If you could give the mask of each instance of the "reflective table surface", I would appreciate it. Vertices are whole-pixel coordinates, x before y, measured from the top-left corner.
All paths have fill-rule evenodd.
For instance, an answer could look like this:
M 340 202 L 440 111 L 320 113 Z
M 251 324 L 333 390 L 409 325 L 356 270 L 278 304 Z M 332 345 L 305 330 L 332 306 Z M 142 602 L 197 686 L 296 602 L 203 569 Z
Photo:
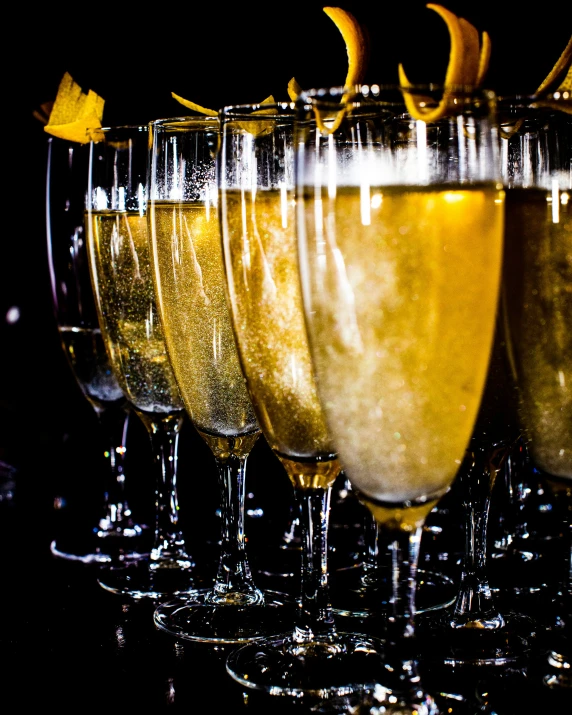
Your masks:
M 51 707 L 61 712 L 97 711 L 103 713 L 145 712 L 216 713 L 320 713 L 319 704 L 244 691 L 225 671 L 225 658 L 233 647 L 179 641 L 153 626 L 154 601 L 131 601 L 103 590 L 97 582 L 100 567 L 54 557 L 49 548 L 54 539 L 86 536 L 86 525 L 94 523 L 101 497 L 96 471 L 98 459 L 89 430 L 70 430 L 60 444 L 31 447 L 15 472 L 4 469 L 0 504 L 1 602 L 0 642 L 1 666 L 0 712 L 15 713 Z M 547 687 L 545 680 L 551 669 L 546 658 L 552 643 L 563 636 L 550 624 L 552 597 L 519 599 L 510 595 L 505 601 L 515 608 L 527 603 L 538 637 L 532 650 L 502 667 L 442 667 L 431 661 L 426 642 L 420 641 L 421 671 L 425 687 L 434 694 L 443 713 L 505 715 L 570 712 L 572 689 Z M 287 479 L 262 439 L 250 457 L 246 523 L 249 558 L 258 583 L 296 595 L 298 586 L 296 571 L 297 555 L 282 563 L 276 556 L 290 517 L 291 492 Z M 189 425 L 182 432 L 179 465 L 181 519 L 191 550 L 206 581 L 211 577 L 218 557 L 216 477 L 204 447 Z M 450 601 L 458 585 L 464 544 L 461 511 L 454 488 L 441 503 L 441 511 L 431 514 L 422 541 L 420 566 L 424 573 L 448 574 L 443 595 Z M 330 550 L 331 585 L 334 602 L 344 603 L 343 590 L 359 572 L 364 540 L 359 504 L 338 485 L 332 500 Z M 140 474 L 132 502 L 145 521 L 153 511 L 153 486 L 144 473 L 146 434 L 135 424 L 132 440 L 130 470 Z M 562 516 L 545 495 L 544 501 L 553 509 L 547 520 L 555 530 L 553 568 L 563 563 L 565 540 L 556 527 Z M 341 630 L 368 628 L 361 619 L 338 616 Z M 492 563 L 490 572 L 505 577 L 514 566 Z M 280 563 L 287 575 L 268 576 Z M 491 532 L 498 516 L 491 507 Z M 86 414 L 84 424 L 93 425 Z

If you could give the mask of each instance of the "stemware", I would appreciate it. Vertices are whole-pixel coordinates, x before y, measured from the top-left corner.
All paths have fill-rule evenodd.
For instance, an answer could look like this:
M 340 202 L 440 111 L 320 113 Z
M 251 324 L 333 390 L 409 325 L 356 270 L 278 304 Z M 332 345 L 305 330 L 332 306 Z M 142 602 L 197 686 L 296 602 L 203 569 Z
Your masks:
M 435 670 L 478 666 L 495 668 L 527 663 L 534 641 L 536 626 L 533 620 L 513 605 L 502 604 L 490 585 L 488 522 L 494 488 L 498 478 L 511 479 L 521 440 L 521 432 L 516 420 L 516 406 L 508 372 L 502 336 L 503 329 L 497 317 L 490 362 L 481 402 L 471 438 L 457 476 L 465 528 L 465 550 L 457 593 L 454 603 L 447 607 L 421 616 L 418 622 L 419 635 L 426 641 L 427 661 Z
M 571 174 L 572 150 L 572 97 L 570 91 L 535 96 L 504 97 L 499 100 L 503 177 L 506 187 L 506 254 L 502 296 L 502 311 L 507 339 L 507 352 L 518 399 L 518 411 L 531 461 L 553 490 L 555 501 L 562 504 L 562 538 L 553 540 L 542 556 L 558 575 L 559 587 L 553 590 L 545 603 L 542 619 L 545 632 L 542 642 L 547 651 L 546 660 L 540 674 L 544 683 L 554 690 L 570 686 L 572 616 L 572 540 L 570 536 L 572 504 L 572 401 L 570 390 L 572 378 L 572 221 L 570 210 L 572 193 Z
M 180 599 L 173 599 L 158 606 L 154 614 L 155 624 L 161 629 L 183 639 L 215 643 L 240 643 L 282 630 L 291 620 L 294 603 L 285 594 L 262 590 L 254 582 L 247 557 L 245 535 L 245 484 L 247 459 L 260 433 L 239 363 L 226 299 L 224 271 L 217 208 L 215 157 L 219 136 L 219 117 L 190 116 L 153 121 L 150 125 L 150 145 L 149 210 L 153 273 L 158 306 L 165 333 L 167 349 L 184 402 L 192 423 L 211 450 L 217 466 L 220 498 L 221 542 L 218 570 L 212 587 L 197 589 Z
M 319 693 L 328 695 L 350 692 L 368 678 L 368 654 L 378 663 L 375 644 L 360 634 L 342 632 L 337 626 L 330 601 L 328 581 L 328 530 L 332 487 L 342 469 L 331 440 L 317 394 L 305 329 L 297 266 L 294 187 L 294 106 L 287 104 L 225 106 L 220 112 L 221 140 L 218 161 L 219 211 L 230 309 L 240 360 L 261 430 L 293 486 L 299 513 L 302 548 L 300 597 L 296 618 L 290 630 L 236 649 L 227 659 L 227 672 L 246 688 L 298 697 Z
M 168 358 L 154 294 L 147 227 L 146 190 L 148 148 L 148 129 L 146 125 L 102 128 L 102 140 L 90 142 L 86 215 L 89 263 L 101 331 L 113 371 L 125 397 L 144 425 L 150 437 L 155 478 L 155 525 L 153 543 L 148 558 L 116 567 L 110 566 L 101 572 L 98 583 L 106 590 L 136 599 L 157 598 L 191 589 L 194 562 L 187 552 L 183 533 L 179 524 L 179 509 L 177 485 L 177 466 L 179 437 L 185 415 L 184 406 Z
M 435 699 L 421 683 L 414 616 L 416 573 L 422 527 L 429 512 L 452 485 L 468 446 L 483 393 L 493 339 L 502 260 L 503 193 L 498 174 L 498 150 L 493 93 L 460 88 L 364 86 L 315 90 L 300 95 L 297 151 L 298 245 L 304 308 L 319 394 L 335 444 L 351 482 L 391 542 L 393 596 L 385 631 L 384 662 L 374 686 L 353 704 L 353 712 L 436 713 Z
M 89 563 L 107 563 L 114 559 L 135 560 L 149 553 L 148 527 L 135 519 L 128 498 L 129 488 L 136 478 L 128 477 L 126 466 L 126 441 L 130 415 L 130 410 L 109 363 L 99 325 L 89 271 L 84 216 L 88 161 L 88 146 L 50 136 L 47 142 L 46 201 L 46 225 L 47 251 L 54 316 L 64 352 L 77 384 L 95 412 L 100 426 L 104 468 L 103 499 L 97 524 L 82 523 L 82 527 L 61 534 L 51 542 L 51 551 L 57 557 Z

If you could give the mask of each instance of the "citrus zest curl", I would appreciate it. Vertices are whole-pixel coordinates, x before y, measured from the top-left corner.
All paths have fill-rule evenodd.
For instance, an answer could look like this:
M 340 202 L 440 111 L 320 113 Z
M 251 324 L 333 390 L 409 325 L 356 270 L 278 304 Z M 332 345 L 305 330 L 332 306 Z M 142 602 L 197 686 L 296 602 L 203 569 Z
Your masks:
M 449 59 L 445 78 L 443 96 L 437 107 L 427 108 L 421 98 L 415 99 L 406 90 L 412 86 L 401 63 L 398 67 L 399 82 L 404 89 L 404 97 L 407 108 L 412 117 L 427 122 L 433 122 L 446 115 L 450 104 L 455 86 L 464 86 L 477 88 L 482 85 L 488 70 L 491 52 L 491 44 L 489 34 L 483 31 L 480 41 L 477 29 L 464 18 L 460 18 L 441 5 L 430 3 L 426 7 L 437 12 L 447 25 L 450 37 L 450 48 Z
M 92 141 L 97 142 L 103 140 L 102 123 L 104 100 L 91 89 L 85 94 L 81 88 L 73 79 L 67 71 L 61 81 L 47 123 L 44 127 L 44 131 L 56 137 L 83 144 Z

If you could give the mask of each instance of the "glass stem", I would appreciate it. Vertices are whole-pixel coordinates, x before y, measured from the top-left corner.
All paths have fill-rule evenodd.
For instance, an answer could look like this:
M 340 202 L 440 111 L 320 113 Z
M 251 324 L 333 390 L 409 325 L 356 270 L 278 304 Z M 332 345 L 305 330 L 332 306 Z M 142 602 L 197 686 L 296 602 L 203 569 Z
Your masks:
M 293 639 L 296 644 L 307 644 L 314 640 L 331 641 L 336 637 L 336 631 L 329 593 L 327 560 L 328 554 L 328 528 L 332 488 L 324 488 L 295 489 L 296 497 L 300 504 L 300 517 L 303 546 L 302 557 L 301 596 Z
M 104 494 L 103 515 L 99 522 L 99 531 L 102 535 L 106 532 L 115 531 L 120 531 L 132 525 L 130 508 L 126 498 L 125 483 L 125 462 L 127 433 L 129 422 L 130 411 L 122 406 L 112 406 L 98 411 L 98 418 L 105 442 L 104 451 L 104 457 L 107 467 Z
M 168 414 L 161 418 L 148 421 L 144 420 L 150 434 L 155 470 L 155 511 L 156 517 L 154 543 L 151 553 L 151 562 L 159 562 L 166 567 L 170 561 L 188 560 L 183 534 L 179 527 L 179 510 L 177 490 L 177 462 L 179 437 L 184 418 L 183 413 L 178 412 L 173 414 Z
M 465 463 L 458 472 L 465 516 L 465 554 L 460 584 L 450 623 L 452 628 L 478 627 L 482 629 L 496 629 L 504 626 L 504 620 L 497 608 L 488 582 L 486 562 L 487 536 L 487 527 L 491 492 L 496 477 L 502 466 L 507 451 L 506 447 L 498 449 L 487 446 L 478 445 L 474 450 L 468 452 Z
M 220 603 L 230 598 L 234 604 L 238 604 L 241 598 L 248 604 L 262 603 L 264 599 L 262 591 L 255 586 L 247 558 L 245 532 L 245 477 L 248 454 L 239 449 L 237 450 L 231 445 L 227 451 L 214 451 L 218 469 L 221 510 L 221 551 L 218 570 L 212 594 L 208 598 L 209 602 Z
M 387 673 L 391 673 L 396 683 L 390 683 L 391 690 L 399 692 L 409 691 L 418 680 L 414 625 L 416 581 L 422 526 L 410 531 L 397 527 L 387 531 L 382 529 L 382 533 L 389 538 L 389 549 L 391 556 L 392 594 L 390 601 L 389 614 L 386 623 L 386 642 L 384 650 L 384 661 Z
M 519 551 L 530 537 L 527 519 L 527 504 L 530 492 L 525 477 L 527 469 L 527 452 L 524 437 L 520 436 L 511 447 L 504 464 L 501 497 L 502 501 L 499 505 L 501 527 L 499 536 L 495 542 L 495 547 L 501 551 Z

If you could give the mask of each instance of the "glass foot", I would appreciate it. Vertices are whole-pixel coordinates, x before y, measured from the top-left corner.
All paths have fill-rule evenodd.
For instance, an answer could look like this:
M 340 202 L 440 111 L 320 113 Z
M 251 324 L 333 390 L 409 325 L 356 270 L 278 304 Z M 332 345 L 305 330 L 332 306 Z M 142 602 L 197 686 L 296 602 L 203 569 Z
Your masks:
M 331 574 L 330 580 L 332 605 L 337 616 L 364 619 L 382 616 L 391 607 L 392 587 L 390 575 L 381 577 L 374 572 L 369 574 L 361 568 Z M 451 578 L 442 574 L 418 568 L 417 575 L 416 608 L 417 614 L 441 609 L 452 605 L 456 598 L 458 588 Z
M 147 526 L 134 525 L 123 529 L 105 530 L 95 529 L 88 532 L 72 532 L 59 536 L 50 543 L 50 551 L 54 557 L 86 564 L 109 564 L 114 562 L 133 561 L 138 561 L 149 557 L 153 537 Z
M 194 586 L 193 573 L 194 565 L 191 560 L 180 559 L 158 568 L 153 568 L 148 559 L 144 559 L 126 564 L 102 566 L 98 582 L 103 589 L 114 594 L 124 596 L 134 600 L 147 599 L 160 600 L 190 593 Z
M 271 591 L 264 591 L 264 604 L 219 603 L 215 604 L 208 602 L 213 589 L 196 589 L 178 598 L 158 606 L 154 614 L 155 625 L 160 629 L 178 638 L 191 641 L 219 644 L 234 644 L 247 643 L 255 639 L 274 635 L 292 627 L 297 606 L 296 600 L 287 594 Z
M 318 715 L 385 715 L 438 715 L 443 712 L 460 715 L 461 711 L 449 709 L 441 711 L 432 697 L 422 691 L 415 693 L 408 693 L 409 698 L 386 689 L 381 686 L 377 686 L 372 691 L 356 692 L 346 696 L 327 700 L 312 707 L 310 713 Z M 463 710 L 462 715 L 472 715 L 475 711 Z
M 504 624 L 497 628 L 466 627 L 454 628 L 449 625 L 451 614 L 448 610 L 439 615 L 434 612 L 420 615 L 416 620 L 417 626 L 416 631 L 420 646 L 420 650 L 429 666 L 433 663 L 449 667 L 478 666 L 504 667 L 526 662 L 529 657 L 535 641 L 536 627 L 534 620 L 523 614 L 512 612 L 502 613 Z
M 381 653 L 383 646 L 382 641 L 350 633 L 338 633 L 334 641 L 317 641 L 306 646 L 295 644 L 291 633 L 255 641 L 230 653 L 225 667 L 232 678 L 246 688 L 264 692 L 274 695 L 294 697 L 327 698 L 344 696 L 373 686 L 380 674 L 382 667 Z

